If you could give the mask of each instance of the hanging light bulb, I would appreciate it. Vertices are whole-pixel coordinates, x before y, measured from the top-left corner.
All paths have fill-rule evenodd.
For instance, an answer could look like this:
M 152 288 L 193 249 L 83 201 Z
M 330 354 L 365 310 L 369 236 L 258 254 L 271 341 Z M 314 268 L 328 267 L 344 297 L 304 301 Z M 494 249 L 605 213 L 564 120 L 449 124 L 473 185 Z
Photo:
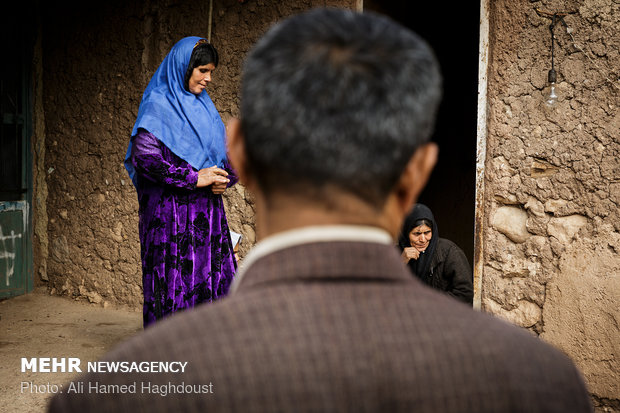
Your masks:
M 549 90 L 545 97 L 545 105 L 550 108 L 555 107 L 557 102 L 558 97 L 556 89 L 556 85 L 557 75 L 555 70 L 551 69 L 548 74 Z
M 544 104 L 549 108 L 555 108 L 558 98 L 556 87 L 557 75 L 556 71 L 554 67 L 554 29 L 556 24 L 558 20 L 558 15 L 554 13 L 552 17 L 551 23 L 549 27 L 551 38 L 551 68 L 548 73 L 548 82 L 549 84 L 548 91 L 545 96 Z M 561 18 L 560 16 L 559 20 L 562 21 Z
M 557 24 L 562 24 L 567 29 L 567 33 L 570 35 L 572 31 L 567 25 L 563 18 L 568 15 L 577 13 L 574 11 L 570 11 L 554 12 L 554 13 L 543 11 L 536 7 L 535 10 L 539 16 L 551 19 L 551 22 L 549 26 L 550 36 L 550 46 L 551 68 L 548 73 L 548 85 L 544 93 L 544 105 L 549 108 L 554 108 L 557 106 L 558 98 L 558 90 L 556 85 L 557 79 L 557 75 L 554 64 L 555 64 L 555 42 L 554 29 Z

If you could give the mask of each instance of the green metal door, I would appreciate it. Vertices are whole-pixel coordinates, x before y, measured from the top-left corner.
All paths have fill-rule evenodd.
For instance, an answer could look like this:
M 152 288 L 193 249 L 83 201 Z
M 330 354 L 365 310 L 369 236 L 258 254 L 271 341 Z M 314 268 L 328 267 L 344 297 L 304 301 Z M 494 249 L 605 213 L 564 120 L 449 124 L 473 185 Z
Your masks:
M 2 14 L 0 25 L 0 42 L 4 56 L 0 69 L 0 119 L 2 123 L 0 131 L 0 297 L 6 297 L 25 293 L 31 290 L 33 285 L 32 262 L 31 223 L 32 175 L 30 146 L 31 124 L 31 76 L 30 63 L 33 49 L 28 27 L 15 15 L 9 12 Z
M 28 215 L 27 209 L 19 203 L 7 202 L 0 202 L 0 297 L 5 297 L 15 295 L 22 294 L 32 289 L 32 276 L 28 273 L 27 256 L 28 246 L 25 244 L 27 240 L 24 229 L 28 229 L 24 219 Z

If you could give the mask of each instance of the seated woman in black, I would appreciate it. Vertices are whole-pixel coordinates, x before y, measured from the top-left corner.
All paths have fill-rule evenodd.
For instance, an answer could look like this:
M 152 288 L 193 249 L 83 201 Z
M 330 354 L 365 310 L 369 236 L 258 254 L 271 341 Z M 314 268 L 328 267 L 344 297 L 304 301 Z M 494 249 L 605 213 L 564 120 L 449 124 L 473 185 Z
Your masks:
M 412 211 L 405 220 L 399 239 L 399 245 L 402 251 L 403 260 L 417 277 L 427 284 L 471 305 L 473 304 L 473 279 L 472 272 L 464 252 L 455 244 L 451 241 L 438 236 L 438 228 L 431 210 L 423 204 L 416 204 Z

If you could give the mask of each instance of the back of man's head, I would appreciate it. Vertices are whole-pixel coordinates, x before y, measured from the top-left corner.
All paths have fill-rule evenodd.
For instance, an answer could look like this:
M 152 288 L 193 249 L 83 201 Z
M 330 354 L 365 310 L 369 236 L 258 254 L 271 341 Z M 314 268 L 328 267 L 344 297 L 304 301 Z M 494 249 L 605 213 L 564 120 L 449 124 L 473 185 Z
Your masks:
M 379 209 L 416 149 L 429 139 L 441 93 L 439 67 L 428 45 L 414 33 L 391 20 L 374 14 L 335 9 L 316 9 L 287 19 L 270 29 L 249 53 L 243 68 L 241 118 L 249 171 L 265 195 L 281 190 L 301 195 L 334 188 L 356 196 Z

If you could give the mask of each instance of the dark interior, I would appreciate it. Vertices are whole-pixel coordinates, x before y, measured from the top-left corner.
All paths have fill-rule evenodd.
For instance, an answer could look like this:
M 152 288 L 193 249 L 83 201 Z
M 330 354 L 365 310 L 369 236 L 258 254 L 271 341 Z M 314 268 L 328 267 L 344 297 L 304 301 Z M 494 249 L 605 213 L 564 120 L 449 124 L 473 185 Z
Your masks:
M 428 41 L 435 51 L 440 62 L 444 81 L 444 97 L 439 109 L 435 132 L 432 138 L 440 147 L 439 160 L 428 184 L 418 200 L 432 209 L 437 222 L 440 236 L 452 240 L 463 249 L 473 267 L 476 141 L 479 20 L 479 5 L 471 2 L 455 2 L 449 3 L 388 0 L 364 0 L 364 9 L 386 14 L 416 32 Z

